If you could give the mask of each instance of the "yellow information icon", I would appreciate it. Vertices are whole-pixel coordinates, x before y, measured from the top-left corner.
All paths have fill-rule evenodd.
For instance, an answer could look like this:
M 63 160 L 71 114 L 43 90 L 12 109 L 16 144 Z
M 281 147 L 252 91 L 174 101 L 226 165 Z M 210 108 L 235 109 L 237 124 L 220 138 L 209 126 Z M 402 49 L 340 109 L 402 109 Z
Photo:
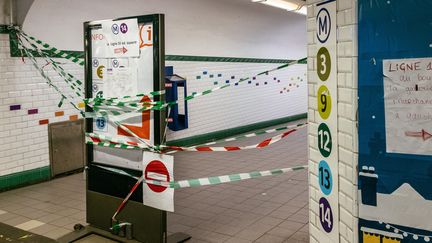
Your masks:
M 326 120 L 330 115 L 332 107 L 332 104 L 330 92 L 326 86 L 324 85 L 322 85 L 318 90 L 317 94 L 318 108 L 319 113 L 322 119 Z
M 101 79 L 103 79 L 103 69 L 106 68 L 102 65 L 97 68 L 97 72 L 96 72 L 98 77 Z

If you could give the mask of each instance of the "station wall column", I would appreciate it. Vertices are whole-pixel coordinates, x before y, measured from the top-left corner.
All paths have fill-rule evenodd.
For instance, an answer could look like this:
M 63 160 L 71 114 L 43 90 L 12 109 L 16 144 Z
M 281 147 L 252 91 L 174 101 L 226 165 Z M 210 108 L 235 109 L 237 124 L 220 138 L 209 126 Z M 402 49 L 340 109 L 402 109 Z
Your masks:
M 358 160 L 357 99 L 358 95 L 357 82 L 357 27 L 358 23 L 357 8 L 357 0 L 336 0 L 336 11 L 331 20 L 336 22 L 336 55 L 331 65 L 332 69 L 336 69 L 336 73 L 337 91 L 333 95 L 332 103 L 333 109 L 337 109 L 337 119 L 329 119 L 323 122 L 330 127 L 335 127 L 337 131 L 331 131 L 332 139 L 337 140 L 336 144 L 333 143 L 332 153 L 336 153 L 337 161 L 331 161 L 327 163 L 336 163 L 337 171 L 332 172 L 338 177 L 332 179 L 338 184 L 332 188 L 337 195 L 337 205 L 332 208 L 335 218 L 331 218 L 333 230 L 337 230 L 338 237 L 330 236 L 321 221 L 330 221 L 329 215 L 326 220 L 325 211 L 322 211 L 320 200 L 326 193 L 320 185 L 320 163 L 323 159 L 323 153 L 319 147 L 322 140 L 318 140 L 319 127 L 323 120 L 319 110 L 319 102 L 321 97 L 316 97 L 322 84 L 328 85 L 329 80 L 324 81 L 317 76 L 317 67 L 323 63 L 318 64 L 319 49 L 325 44 L 318 42 L 317 33 L 318 26 L 322 26 L 324 22 L 317 23 L 317 16 L 324 5 L 330 6 L 332 1 L 314 0 L 307 0 L 308 10 L 307 23 L 308 41 L 308 115 L 309 129 L 308 133 L 309 167 L 309 202 L 310 242 L 358 242 L 358 199 L 357 190 Z

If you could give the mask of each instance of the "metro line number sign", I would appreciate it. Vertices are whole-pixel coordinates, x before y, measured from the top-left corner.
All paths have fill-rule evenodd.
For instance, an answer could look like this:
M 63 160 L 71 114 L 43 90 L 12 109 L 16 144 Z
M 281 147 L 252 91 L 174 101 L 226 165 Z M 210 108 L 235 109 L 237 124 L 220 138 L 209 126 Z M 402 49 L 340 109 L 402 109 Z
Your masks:
M 317 45 L 316 62 L 316 74 L 319 81 L 316 89 L 317 107 L 319 116 L 317 119 L 318 124 L 317 135 L 317 144 L 320 154 L 320 159 L 318 163 L 317 173 L 319 189 L 318 198 L 318 208 L 315 212 L 319 212 L 320 231 L 322 235 L 320 242 L 339 242 L 338 215 L 338 163 L 337 122 L 337 86 L 336 53 L 336 0 L 320 2 L 316 6 L 316 41 Z

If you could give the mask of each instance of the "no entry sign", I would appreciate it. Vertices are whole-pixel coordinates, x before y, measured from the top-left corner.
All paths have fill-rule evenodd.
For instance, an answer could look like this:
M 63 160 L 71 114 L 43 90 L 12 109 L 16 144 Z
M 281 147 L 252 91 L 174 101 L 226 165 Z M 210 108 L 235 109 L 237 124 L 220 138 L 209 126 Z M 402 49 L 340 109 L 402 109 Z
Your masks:
M 154 160 L 149 163 L 145 169 L 144 175 L 145 179 L 152 180 L 156 180 L 164 182 L 169 182 L 170 180 L 170 175 L 168 170 L 164 164 L 164 163 L 158 160 Z M 146 185 L 154 192 L 159 193 L 164 191 L 168 188 L 167 187 L 150 184 Z
M 174 180 L 173 171 L 173 156 L 165 155 L 155 153 L 147 152 L 143 152 L 143 175 L 146 180 L 157 180 L 163 182 L 169 182 Z M 163 210 L 173 212 L 174 210 L 174 189 L 162 186 L 155 185 L 151 184 L 146 184 L 144 181 L 143 190 L 143 202 L 145 205 Z

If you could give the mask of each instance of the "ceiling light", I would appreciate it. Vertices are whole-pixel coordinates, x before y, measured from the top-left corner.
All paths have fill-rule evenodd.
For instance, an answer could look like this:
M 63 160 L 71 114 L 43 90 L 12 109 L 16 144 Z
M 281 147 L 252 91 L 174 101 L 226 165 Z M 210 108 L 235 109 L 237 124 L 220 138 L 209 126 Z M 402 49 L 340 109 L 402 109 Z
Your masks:
M 264 4 L 275 7 L 287 10 L 287 11 L 294 12 L 305 15 L 307 14 L 307 9 L 305 5 L 304 7 L 304 4 L 295 3 L 282 0 L 252 0 L 252 2 L 255 2 Z

